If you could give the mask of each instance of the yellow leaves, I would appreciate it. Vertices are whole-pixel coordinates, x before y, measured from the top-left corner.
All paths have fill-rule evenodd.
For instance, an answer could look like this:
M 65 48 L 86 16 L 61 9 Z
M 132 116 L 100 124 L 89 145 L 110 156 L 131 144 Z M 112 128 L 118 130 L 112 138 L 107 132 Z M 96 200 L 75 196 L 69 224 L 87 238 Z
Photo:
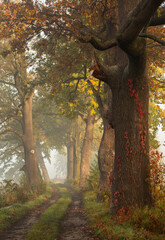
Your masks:
M 91 115 L 94 115 L 96 113 L 94 109 L 91 109 Z

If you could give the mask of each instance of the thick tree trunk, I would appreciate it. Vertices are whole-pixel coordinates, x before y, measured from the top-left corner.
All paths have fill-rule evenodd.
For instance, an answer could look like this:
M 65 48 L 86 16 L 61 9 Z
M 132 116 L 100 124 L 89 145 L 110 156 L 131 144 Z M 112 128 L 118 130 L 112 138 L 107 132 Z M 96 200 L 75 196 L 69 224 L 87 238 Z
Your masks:
M 74 145 L 73 141 L 70 141 L 67 146 L 67 179 L 69 180 L 73 179 L 73 172 L 74 156 Z
M 41 176 L 36 158 L 36 154 L 34 140 L 33 135 L 32 116 L 32 102 L 33 94 L 27 98 L 25 98 L 23 106 L 23 141 L 25 157 L 25 166 L 27 178 L 30 185 L 37 185 L 41 183 Z
M 49 175 L 47 169 L 43 158 L 41 149 L 39 148 L 40 149 L 37 148 L 36 150 L 37 160 L 41 169 L 42 173 L 43 179 L 45 183 L 49 183 L 50 181 Z
M 80 142 L 81 126 L 81 118 L 79 115 L 77 119 L 76 118 L 75 127 L 75 136 L 74 151 L 74 169 L 73 176 L 76 181 L 79 181 L 80 177 L 80 164 L 81 160 L 80 153 Z
M 127 0 L 118 0 L 119 16 L 119 28 L 117 36 L 118 54 L 117 59 L 120 59 L 120 64 L 109 68 L 101 64 L 96 60 L 94 76 L 107 83 L 110 87 L 112 91 L 112 116 L 113 118 L 111 122 L 115 130 L 115 156 L 110 209 L 112 214 L 117 214 L 119 210 L 126 211 L 131 207 L 141 207 L 152 204 L 152 199 L 150 185 L 147 180 L 149 177 L 149 172 L 148 168 L 149 164 L 148 121 L 148 102 L 149 96 L 148 81 L 146 71 L 146 44 L 144 39 L 137 37 L 139 33 L 147 23 L 154 12 L 159 5 L 161 1 L 156 1 L 149 5 L 149 2 L 136 0 L 131 1 Z M 140 2 L 136 10 L 132 11 L 136 6 Z
M 147 77 L 146 79 L 145 74 L 140 74 L 141 68 L 137 72 L 132 66 L 132 75 L 129 70 L 129 74 L 123 74 L 123 80 L 122 89 L 113 92 L 114 100 L 113 99 L 114 105 L 113 107 L 115 119 L 115 159 L 112 188 L 111 211 L 115 213 L 122 208 L 127 209 L 132 206 L 142 207 L 151 203 L 151 194 L 147 180 L 149 176 L 148 168 L 149 162 L 148 125 L 148 100 L 149 94 Z M 140 56 L 139 60 L 142 64 L 142 59 Z
M 126 68 L 124 67 L 126 58 L 123 54 L 119 55 L 123 62 L 123 68 L 118 69 L 118 80 L 116 85 L 112 86 L 112 78 L 109 82 L 112 90 L 113 98 L 113 124 L 115 128 L 115 157 L 111 199 L 111 207 L 110 205 L 111 212 L 116 214 L 121 209 L 127 211 L 129 207 L 142 207 L 146 205 L 150 205 L 152 201 L 151 193 L 149 184 L 147 180 L 149 177 L 149 172 L 148 168 L 149 164 L 149 152 L 148 129 L 148 102 L 149 96 L 148 81 L 146 71 L 146 60 L 145 41 L 138 38 L 127 38 L 122 31 L 119 36 L 118 41 L 121 48 L 127 54 L 129 63 Z M 139 0 L 129 1 L 119 0 L 119 22 L 121 25 L 126 18 L 129 11 L 133 9 L 139 2 Z
M 89 175 L 90 169 L 91 158 L 92 150 L 93 136 L 93 132 L 95 120 L 95 116 L 89 113 L 86 120 L 86 125 L 85 136 L 83 142 L 81 153 L 81 158 L 80 175 L 80 185 L 84 185 Z

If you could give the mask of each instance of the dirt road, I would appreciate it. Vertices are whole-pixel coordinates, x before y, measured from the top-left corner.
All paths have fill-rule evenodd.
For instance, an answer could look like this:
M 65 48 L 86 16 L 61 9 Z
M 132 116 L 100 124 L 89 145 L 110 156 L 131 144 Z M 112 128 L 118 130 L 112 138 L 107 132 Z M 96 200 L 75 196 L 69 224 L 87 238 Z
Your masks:
M 82 198 L 81 193 L 71 190 L 72 198 L 73 201 L 68 210 L 64 218 L 61 222 L 61 226 L 60 227 L 61 231 L 60 235 L 59 240 L 97 240 L 100 238 L 98 238 L 92 234 L 92 232 L 88 226 L 88 222 L 86 216 L 86 215 L 83 209 Z
M 41 215 L 47 208 L 53 204 L 59 199 L 59 195 L 57 191 L 57 190 L 54 189 L 52 197 L 47 201 L 43 204 L 34 210 L 33 210 L 27 214 L 24 218 L 13 225 L 3 233 L 0 236 L 0 240 L 24 240 L 25 238 L 25 236 L 34 223 L 35 223 L 39 220 Z

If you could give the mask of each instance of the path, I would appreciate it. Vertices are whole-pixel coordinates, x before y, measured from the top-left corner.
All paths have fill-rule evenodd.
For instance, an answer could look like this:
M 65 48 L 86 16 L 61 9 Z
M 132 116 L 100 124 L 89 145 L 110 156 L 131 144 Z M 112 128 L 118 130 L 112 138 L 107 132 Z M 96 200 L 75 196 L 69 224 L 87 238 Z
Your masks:
M 41 215 L 47 208 L 53 204 L 59 199 L 59 195 L 56 189 L 55 191 L 55 188 L 52 196 L 51 199 L 50 199 L 40 206 L 34 210 L 33 210 L 29 213 L 24 218 L 13 225 L 2 234 L 0 236 L 0 240 L 24 240 L 25 238 L 25 236 L 34 223 L 35 223 L 39 220 Z
M 85 213 L 83 209 L 82 202 L 82 198 L 81 193 L 75 192 L 77 191 L 70 190 L 72 195 L 72 199 L 73 201 L 68 210 L 64 218 L 61 223 L 60 229 L 61 229 L 59 240 L 96 240 L 100 239 L 98 238 L 92 234 L 92 232 L 88 226 L 88 224 Z

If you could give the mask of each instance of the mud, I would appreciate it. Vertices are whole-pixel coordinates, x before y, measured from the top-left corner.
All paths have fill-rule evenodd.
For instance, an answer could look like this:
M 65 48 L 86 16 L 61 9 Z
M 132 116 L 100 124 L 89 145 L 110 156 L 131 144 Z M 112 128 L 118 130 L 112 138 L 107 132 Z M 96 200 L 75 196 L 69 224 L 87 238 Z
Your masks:
M 45 210 L 53 204 L 59 199 L 59 194 L 56 189 L 54 189 L 52 197 L 47 201 L 43 204 L 34 210 L 28 213 L 24 218 L 20 220 L 0 235 L 0 240 L 24 240 L 27 233 L 29 231 L 33 224 L 35 224 L 40 218 L 40 217 Z

